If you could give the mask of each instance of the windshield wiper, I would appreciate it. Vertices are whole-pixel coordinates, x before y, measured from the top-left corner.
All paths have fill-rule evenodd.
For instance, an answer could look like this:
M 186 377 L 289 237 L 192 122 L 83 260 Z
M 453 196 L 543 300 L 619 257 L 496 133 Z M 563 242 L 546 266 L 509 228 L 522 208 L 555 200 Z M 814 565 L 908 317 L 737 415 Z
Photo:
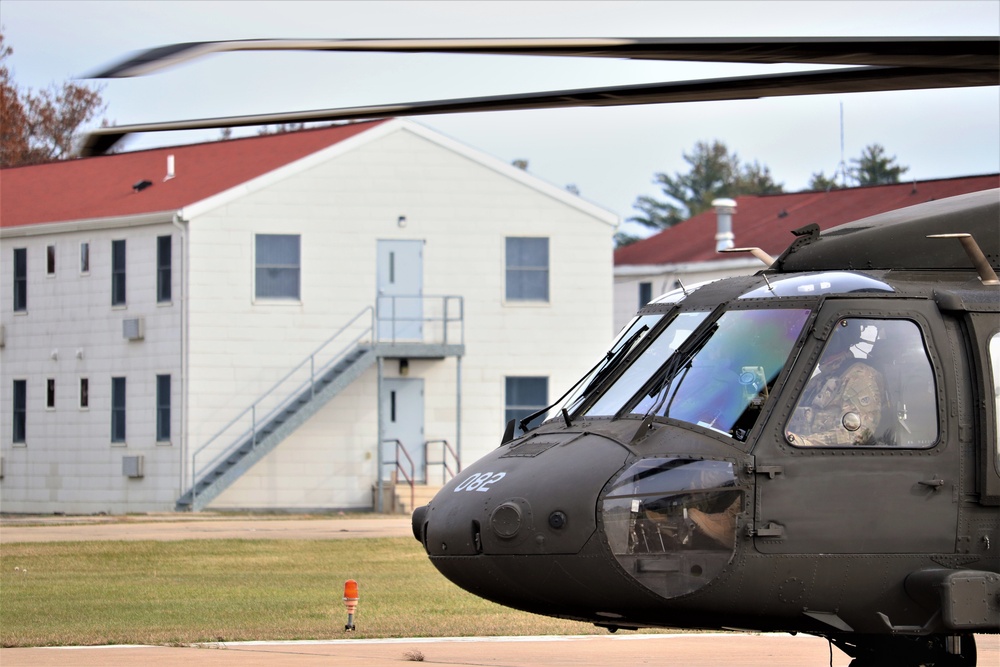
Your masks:
M 605 364 L 597 373 L 581 394 L 581 400 L 587 396 L 591 390 L 611 374 L 614 369 L 619 365 L 643 333 L 649 330 L 649 325 L 643 325 L 617 348 L 611 350 L 589 370 L 568 390 L 553 403 L 521 419 L 519 425 L 522 431 L 527 432 L 527 426 L 532 420 L 545 413 L 553 407 L 561 402 L 577 388 L 580 384 L 600 367 Z M 567 427 L 573 424 L 565 407 L 561 412 Z
M 676 377 L 682 373 L 686 375 L 694 358 L 718 329 L 720 325 L 716 322 L 705 328 L 697 335 L 685 341 L 675 352 L 657 375 L 649 393 L 650 398 L 656 395 L 656 399 L 647 410 L 630 443 L 634 443 L 648 432 L 657 413 L 669 396 L 672 404 L 671 388 Z M 669 416 L 669 405 L 663 416 Z

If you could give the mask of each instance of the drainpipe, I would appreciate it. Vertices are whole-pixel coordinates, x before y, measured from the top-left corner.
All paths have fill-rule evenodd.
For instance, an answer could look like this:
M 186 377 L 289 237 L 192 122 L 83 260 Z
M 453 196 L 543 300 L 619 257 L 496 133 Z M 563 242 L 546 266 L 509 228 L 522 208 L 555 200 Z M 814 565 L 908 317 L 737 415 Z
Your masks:
M 376 493 L 376 498 L 375 509 L 376 513 L 380 514 L 384 512 L 383 499 L 383 494 L 384 486 L 382 478 L 383 464 L 384 466 L 382 449 L 383 449 L 384 428 L 383 424 L 382 403 L 384 361 L 382 355 L 377 355 L 377 452 Z M 376 335 L 376 331 L 373 328 L 373 339 Z
M 180 236 L 180 256 L 179 260 L 180 288 L 180 380 L 181 390 L 179 455 L 180 459 L 179 498 L 187 489 L 188 474 L 187 459 L 189 439 L 188 435 L 188 399 L 189 395 L 187 359 L 188 341 L 187 325 L 188 321 L 188 307 L 187 290 L 188 286 L 187 265 L 188 248 L 187 243 L 187 227 L 181 211 L 177 211 L 173 216 L 172 225 L 178 229 Z
M 720 198 L 712 201 L 712 205 L 715 209 L 717 214 L 717 232 L 715 236 L 716 244 L 716 252 L 721 252 L 734 247 L 734 235 L 732 229 L 732 217 L 736 210 L 736 204 L 735 200 L 727 198 Z

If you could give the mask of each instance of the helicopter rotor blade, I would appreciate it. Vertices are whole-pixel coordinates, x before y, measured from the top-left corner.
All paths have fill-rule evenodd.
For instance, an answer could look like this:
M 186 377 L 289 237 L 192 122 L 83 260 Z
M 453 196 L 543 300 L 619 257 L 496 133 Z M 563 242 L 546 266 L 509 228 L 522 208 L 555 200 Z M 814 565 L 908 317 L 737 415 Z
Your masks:
M 310 51 L 432 53 L 572 57 L 595 57 L 650 60 L 775 64 L 781 63 L 927 67 L 966 69 L 997 69 L 1000 64 L 1000 41 L 995 37 L 833 37 L 707 38 L 582 38 L 472 39 L 260 39 L 182 43 L 164 46 L 137 53 L 122 61 L 92 74 L 88 78 L 118 78 L 144 75 L 211 54 L 242 51 Z
M 214 118 L 102 128 L 89 133 L 81 149 L 81 156 L 93 156 L 105 153 L 131 133 L 208 129 L 290 123 L 348 121 L 422 115 L 593 106 L 612 106 L 734 100 L 781 96 L 1000 85 L 1000 71 L 959 70 L 932 68 L 886 67 L 861 67 L 767 75 L 630 85 L 406 103 Z

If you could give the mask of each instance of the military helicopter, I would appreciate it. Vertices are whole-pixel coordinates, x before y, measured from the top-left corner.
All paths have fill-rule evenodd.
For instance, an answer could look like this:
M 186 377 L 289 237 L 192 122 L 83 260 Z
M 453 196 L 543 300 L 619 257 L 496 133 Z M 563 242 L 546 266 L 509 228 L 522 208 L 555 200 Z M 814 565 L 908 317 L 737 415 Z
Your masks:
M 758 274 L 679 288 L 649 303 L 618 335 L 606 355 L 553 405 L 521 420 L 521 437 L 510 422 L 496 450 L 458 473 L 430 503 L 412 513 L 413 531 L 438 571 L 480 597 L 530 612 L 592 623 L 611 630 L 656 627 L 801 632 L 824 637 L 863 665 L 976 665 L 975 633 L 1000 633 L 1000 254 L 1000 189 L 926 203 L 820 232 L 814 225 L 801 228 L 779 258 L 750 248 L 766 265 Z M 140 54 L 100 73 L 108 77 L 141 74 L 206 53 L 250 49 L 295 49 L 472 53 L 854 65 L 808 72 L 116 127 L 96 131 L 86 143 L 89 154 L 103 152 L 132 132 L 540 107 L 658 103 L 860 91 L 1000 84 L 1000 39 L 990 38 L 890 39 L 325 40 L 263 40 L 175 45 Z

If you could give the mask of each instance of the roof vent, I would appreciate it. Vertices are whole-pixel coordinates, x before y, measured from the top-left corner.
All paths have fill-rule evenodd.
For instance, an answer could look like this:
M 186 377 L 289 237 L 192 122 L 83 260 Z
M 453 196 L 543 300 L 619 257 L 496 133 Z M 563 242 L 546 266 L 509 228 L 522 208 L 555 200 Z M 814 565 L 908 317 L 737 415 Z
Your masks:
M 732 217 L 736 210 L 736 204 L 735 200 L 727 198 L 720 198 L 712 201 L 712 205 L 715 209 L 717 214 L 716 252 L 721 252 L 727 249 L 734 247 L 734 235 L 732 229 Z
M 145 179 L 135 183 L 132 187 L 133 191 L 137 193 L 147 188 L 153 184 L 151 181 Z

